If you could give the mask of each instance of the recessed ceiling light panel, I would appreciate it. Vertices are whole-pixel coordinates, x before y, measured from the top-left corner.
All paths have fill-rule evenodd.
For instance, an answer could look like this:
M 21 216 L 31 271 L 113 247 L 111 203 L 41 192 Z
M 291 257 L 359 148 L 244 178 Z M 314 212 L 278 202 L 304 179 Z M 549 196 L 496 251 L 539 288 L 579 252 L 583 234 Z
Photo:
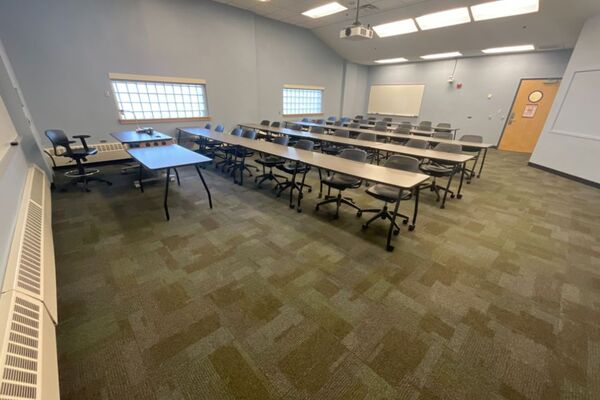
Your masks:
M 483 53 L 488 54 L 509 53 L 520 52 L 531 51 L 535 50 L 535 49 L 534 45 L 520 45 L 516 46 L 512 46 L 493 48 L 482 50 Z
M 458 52 L 450 52 L 446 53 L 443 53 L 433 54 L 421 56 L 422 59 L 429 60 L 437 59 L 452 58 L 458 57 L 462 56 L 462 53 Z
M 398 63 L 405 62 L 409 61 L 405 58 L 401 57 L 398 58 L 384 59 L 373 61 L 376 63 L 383 64 Z
M 416 19 L 418 25 L 421 30 L 427 30 L 462 24 L 471 22 L 471 18 L 467 7 L 462 7 L 425 15 L 417 18 Z
M 409 19 L 401 20 L 383 24 L 378 25 L 373 27 L 373 28 L 379 37 L 382 38 L 405 34 L 406 34 L 418 31 L 418 29 L 413 19 L 411 18 Z
M 479 4 L 471 7 L 472 14 L 475 21 L 480 21 L 511 16 L 539 12 L 539 0 L 500 0 Z
M 301 14 L 311 18 L 319 18 L 327 16 L 343 11 L 347 10 L 348 8 L 336 2 L 331 2 L 315 8 L 306 11 Z

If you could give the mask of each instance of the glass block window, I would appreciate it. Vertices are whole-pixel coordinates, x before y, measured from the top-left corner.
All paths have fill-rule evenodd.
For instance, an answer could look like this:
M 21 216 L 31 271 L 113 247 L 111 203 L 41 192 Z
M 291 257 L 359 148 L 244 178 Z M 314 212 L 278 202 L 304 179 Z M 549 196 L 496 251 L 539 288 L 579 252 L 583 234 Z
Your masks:
M 283 115 L 299 115 L 322 114 L 323 110 L 322 109 L 323 89 L 319 88 L 283 87 Z
M 113 91 L 119 112 L 121 121 L 131 121 L 171 119 L 191 119 L 208 117 L 208 112 L 205 83 L 188 83 L 168 81 L 156 81 L 129 79 L 111 79 Z

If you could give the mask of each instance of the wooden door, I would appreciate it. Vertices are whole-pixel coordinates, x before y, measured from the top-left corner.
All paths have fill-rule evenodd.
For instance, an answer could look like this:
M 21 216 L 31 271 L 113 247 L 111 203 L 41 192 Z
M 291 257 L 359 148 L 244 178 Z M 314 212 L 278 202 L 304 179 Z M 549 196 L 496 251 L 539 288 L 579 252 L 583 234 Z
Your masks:
M 499 145 L 499 149 L 504 150 L 528 153 L 532 153 L 539 137 L 542 131 L 560 84 L 560 79 L 524 79 L 521 82 L 513 103 L 509 118 L 505 126 Z

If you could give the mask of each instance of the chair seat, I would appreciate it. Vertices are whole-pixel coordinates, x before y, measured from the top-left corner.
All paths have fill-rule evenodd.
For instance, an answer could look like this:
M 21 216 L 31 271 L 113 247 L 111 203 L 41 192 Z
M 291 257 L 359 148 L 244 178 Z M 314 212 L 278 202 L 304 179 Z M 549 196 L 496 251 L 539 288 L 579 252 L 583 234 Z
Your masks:
M 425 164 L 420 166 L 420 169 L 427 174 L 433 176 L 441 177 L 443 176 L 447 176 L 453 173 L 454 172 L 454 168 L 452 166 L 448 166 L 431 164 Z
M 382 184 L 376 184 L 368 188 L 366 192 L 370 195 L 382 201 L 389 202 L 394 202 L 398 199 L 399 188 L 391 186 Z M 402 196 L 402 200 L 406 200 L 411 199 L 412 195 L 410 191 L 405 191 Z
M 259 159 L 255 160 L 256 163 L 269 167 L 269 166 L 273 166 L 280 165 L 286 162 L 285 161 L 285 160 L 275 156 L 266 156 L 266 157 Z
M 299 174 L 309 170 L 310 168 L 309 166 L 302 164 L 301 164 L 297 166 L 296 162 L 286 162 L 288 163 L 281 164 L 276 166 L 277 168 L 278 169 L 289 174 L 294 174 L 295 170 Z
M 343 189 L 350 188 L 355 186 L 359 186 L 361 184 L 361 180 L 354 177 L 342 174 L 335 173 L 322 179 L 322 182 L 327 185 L 333 187 L 337 189 Z
M 336 155 L 340 153 L 343 149 L 343 148 L 335 146 L 326 146 L 322 147 L 322 152 L 328 154 L 332 155 Z
M 87 151 L 83 148 L 77 148 L 73 150 L 72 150 L 70 154 L 66 153 L 63 154 L 63 156 L 70 157 L 70 156 L 77 157 L 84 157 L 97 154 L 98 150 L 96 148 L 88 147 Z

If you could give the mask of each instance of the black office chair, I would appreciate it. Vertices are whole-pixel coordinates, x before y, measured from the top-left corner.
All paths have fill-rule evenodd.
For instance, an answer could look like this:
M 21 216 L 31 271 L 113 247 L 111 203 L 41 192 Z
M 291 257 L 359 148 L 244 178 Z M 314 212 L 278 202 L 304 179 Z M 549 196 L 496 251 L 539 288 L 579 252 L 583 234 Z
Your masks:
M 402 224 L 408 225 L 409 217 L 403 214 L 388 210 L 388 203 L 393 204 L 397 202 L 399 194 L 399 188 L 383 184 L 377 184 L 368 188 L 366 193 L 375 198 L 384 202 L 384 206 L 380 209 L 364 209 L 361 213 L 377 213 L 369 220 L 363 224 L 362 229 L 366 230 L 371 223 L 380 218 L 384 220 L 387 219 L 391 222 L 395 213 L 396 217 L 402 218 Z M 388 168 L 393 168 L 406 171 L 420 173 L 419 160 L 415 158 L 401 155 L 392 155 L 386 161 L 384 165 Z M 409 226 L 410 232 L 415 229 L 418 210 L 419 194 L 419 185 L 413 191 L 405 191 L 401 197 L 401 201 L 410 200 L 414 195 L 415 199 L 412 222 Z M 398 235 L 400 231 L 399 225 L 394 221 L 393 231 L 394 235 Z
M 456 163 L 443 163 L 431 160 L 425 163 L 422 163 L 420 167 L 421 171 L 433 178 L 430 189 L 436 193 L 436 201 L 440 201 L 441 197 L 439 192 L 444 190 L 444 196 L 440 208 L 445 208 L 445 203 L 448 193 L 450 193 L 452 198 L 456 197 L 454 193 L 450 188 L 453 176 L 460 170 L 460 164 Z M 434 148 L 434 150 L 443 152 L 460 154 L 462 151 L 462 146 L 457 144 L 443 143 L 439 143 Z M 437 178 L 441 178 L 445 176 L 448 180 L 445 187 L 437 185 Z
M 217 147 L 213 155 L 213 162 L 215 158 L 220 158 L 223 160 L 215 163 L 215 168 L 221 168 L 222 172 L 228 167 L 232 165 L 233 160 L 232 159 L 236 146 L 223 144 Z M 241 137 L 243 130 L 239 127 L 233 129 L 229 135 Z
M 366 150 L 368 155 L 366 160 L 370 160 L 370 163 L 376 162 L 378 166 L 382 157 L 381 153 L 377 150 L 370 148 Z M 373 133 L 363 132 L 358 135 L 357 140 L 362 140 L 372 142 L 377 142 L 377 136 Z
M 320 206 L 331 203 L 336 203 L 336 211 L 333 219 L 339 218 L 339 209 L 342 203 L 352 207 L 357 210 L 357 215 L 361 216 L 361 209 L 355 205 L 353 200 L 342 197 L 342 192 L 347 189 L 354 188 L 358 188 L 362 185 L 362 180 L 354 177 L 338 173 L 334 173 L 322 179 L 322 183 L 328 186 L 328 193 L 325 197 L 325 200 L 316 205 L 315 210 L 318 211 Z M 339 156 L 342 158 L 364 163 L 367 158 L 367 152 L 360 149 L 349 148 L 342 151 Z M 330 195 L 331 188 L 337 189 L 338 193 L 336 197 Z
M 277 191 L 277 197 L 280 197 L 283 191 L 290 187 L 289 207 L 294 209 L 293 200 L 293 191 L 297 189 L 298 193 L 297 211 L 301 212 L 302 210 L 300 206 L 302 197 L 303 197 L 302 190 L 303 187 L 308 187 L 308 192 L 312 192 L 312 187 L 304 183 L 305 181 L 306 175 L 310 170 L 310 166 L 296 161 L 289 161 L 276 167 L 277 169 L 290 175 L 292 175 L 292 179 L 286 179 L 286 181 L 278 184 L 276 187 Z M 312 151 L 314 146 L 314 141 L 303 139 L 298 141 L 294 147 L 297 149 L 303 150 Z M 296 182 L 296 176 L 300 174 L 302 175 L 301 183 Z
M 261 158 L 254 161 L 262 166 L 263 174 L 256 177 L 255 182 L 258 188 L 262 188 L 261 185 L 265 180 L 275 181 L 278 186 L 281 182 L 277 178 L 285 179 L 285 177 L 273 173 L 273 168 L 277 166 L 285 163 L 285 160 L 279 157 L 271 155 L 261 155 Z M 278 145 L 287 146 L 289 142 L 289 136 L 280 136 L 273 139 L 273 143 Z M 267 173 L 266 168 L 270 169 Z
M 45 130 L 45 134 L 52 144 L 55 155 L 69 158 L 73 160 L 76 164 L 77 169 L 68 171 L 63 175 L 72 179 L 71 184 L 76 185 L 82 182 L 82 190 L 89 192 L 88 183 L 92 181 L 96 181 L 105 183 L 109 186 L 113 184 L 107 180 L 93 176 L 101 172 L 97 169 L 85 169 L 82 162 L 87 161 L 87 157 L 98 153 L 97 149 L 93 147 L 88 147 L 85 139 L 91 137 L 88 135 L 76 135 L 72 137 L 80 140 L 82 148 L 72 148 L 71 145 L 77 141 L 70 140 L 62 130 Z M 59 151 L 60 147 L 64 148 L 64 151 Z
M 481 151 L 481 147 L 476 147 L 465 145 L 462 146 L 462 151 L 468 153 L 475 154 L 474 162 L 471 168 L 467 168 L 465 172 L 467 175 L 467 184 L 470 184 L 472 179 L 476 174 L 475 170 L 479 160 L 479 156 Z M 483 137 L 479 135 L 471 135 L 467 134 L 460 137 L 459 141 L 463 141 L 475 143 L 483 143 Z
M 244 171 L 248 172 L 249 176 L 252 177 L 252 174 L 249 168 L 253 168 L 257 171 L 259 170 L 257 166 L 246 164 L 246 159 L 255 156 L 253 151 L 241 146 L 235 146 L 234 150 L 232 151 L 233 161 L 231 165 L 231 173 L 235 182 L 242 186 L 243 184 Z M 242 133 L 241 137 L 252 140 L 255 140 L 257 136 L 257 132 L 251 129 L 247 129 Z M 237 183 L 236 176 L 236 171 L 240 171 L 240 179 Z
M 324 143 L 321 148 L 322 152 L 331 155 L 336 155 L 340 154 L 343 149 L 348 146 L 331 143 Z M 339 130 L 334 131 L 333 136 L 338 137 L 345 138 L 349 138 L 349 131 L 341 129 L 337 129 Z

